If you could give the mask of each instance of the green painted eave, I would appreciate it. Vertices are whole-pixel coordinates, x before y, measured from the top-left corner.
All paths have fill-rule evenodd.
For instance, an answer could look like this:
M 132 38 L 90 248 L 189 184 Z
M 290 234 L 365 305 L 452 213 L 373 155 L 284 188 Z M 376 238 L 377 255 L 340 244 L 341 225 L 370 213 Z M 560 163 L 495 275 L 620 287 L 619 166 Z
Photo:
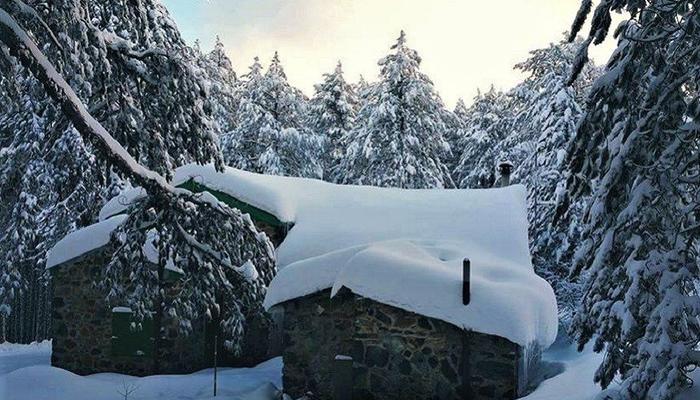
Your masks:
M 254 221 L 264 222 L 265 223 L 275 227 L 289 227 L 290 223 L 286 223 L 281 221 L 274 215 L 266 211 L 239 200 L 223 192 L 211 189 L 206 186 L 196 182 L 191 179 L 177 186 L 195 193 L 200 193 L 206 191 L 210 193 L 220 201 L 233 208 L 239 209 L 243 213 L 249 214 Z

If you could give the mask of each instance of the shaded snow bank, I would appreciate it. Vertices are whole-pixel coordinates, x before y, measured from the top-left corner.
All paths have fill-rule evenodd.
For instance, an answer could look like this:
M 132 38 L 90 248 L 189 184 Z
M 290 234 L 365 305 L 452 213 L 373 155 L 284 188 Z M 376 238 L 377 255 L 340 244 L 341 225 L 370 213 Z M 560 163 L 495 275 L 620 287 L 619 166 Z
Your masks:
M 124 397 L 119 394 L 126 387 L 134 390 L 128 399 L 137 400 L 197 400 L 223 398 L 233 400 L 270 400 L 275 398 L 281 383 L 281 375 L 282 363 L 281 358 L 276 358 L 252 368 L 219 368 L 218 381 L 218 397 L 212 397 L 213 383 L 213 370 L 204 370 L 190 375 L 157 375 L 142 378 L 109 373 L 86 376 L 80 376 L 64 370 L 46 365 L 37 365 L 16 370 L 8 374 L 0 376 L 0 398 L 4 400 L 112 400 Z
M 34 365 L 49 365 L 51 356 L 51 341 L 44 341 L 28 344 L 0 343 L 0 376 L 18 369 Z M 5 399 L 2 396 L 2 383 L 0 383 L 0 399 Z

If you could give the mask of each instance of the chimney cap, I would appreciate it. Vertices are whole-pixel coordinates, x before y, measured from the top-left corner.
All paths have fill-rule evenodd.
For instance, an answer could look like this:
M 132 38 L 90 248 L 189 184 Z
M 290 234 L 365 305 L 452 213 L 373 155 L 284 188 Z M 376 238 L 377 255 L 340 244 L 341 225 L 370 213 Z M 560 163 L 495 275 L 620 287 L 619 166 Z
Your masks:
M 508 160 L 501 160 L 503 161 L 499 161 L 497 166 L 499 173 L 504 174 L 508 174 L 512 171 L 514 166 L 512 162 Z

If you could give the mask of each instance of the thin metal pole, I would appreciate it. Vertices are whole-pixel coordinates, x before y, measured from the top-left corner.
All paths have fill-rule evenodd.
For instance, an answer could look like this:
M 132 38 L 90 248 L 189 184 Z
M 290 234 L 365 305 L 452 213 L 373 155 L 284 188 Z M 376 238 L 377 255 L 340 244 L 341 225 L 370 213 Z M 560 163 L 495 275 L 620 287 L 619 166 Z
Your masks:
M 215 332 L 214 337 L 214 394 L 213 394 L 215 398 L 217 395 L 217 375 L 218 369 L 217 371 L 218 340 L 218 328 Z

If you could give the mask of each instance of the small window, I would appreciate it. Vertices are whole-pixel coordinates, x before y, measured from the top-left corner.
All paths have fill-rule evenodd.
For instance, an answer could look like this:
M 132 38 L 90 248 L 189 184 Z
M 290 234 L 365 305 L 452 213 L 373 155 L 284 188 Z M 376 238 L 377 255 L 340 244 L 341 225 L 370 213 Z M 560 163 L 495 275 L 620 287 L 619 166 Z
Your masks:
M 154 342 L 153 331 L 153 321 L 149 318 L 144 319 L 142 323 L 142 329 L 132 328 L 132 311 L 124 307 L 115 307 L 112 313 L 112 327 L 111 350 L 113 356 L 125 356 L 140 357 L 152 355 Z

